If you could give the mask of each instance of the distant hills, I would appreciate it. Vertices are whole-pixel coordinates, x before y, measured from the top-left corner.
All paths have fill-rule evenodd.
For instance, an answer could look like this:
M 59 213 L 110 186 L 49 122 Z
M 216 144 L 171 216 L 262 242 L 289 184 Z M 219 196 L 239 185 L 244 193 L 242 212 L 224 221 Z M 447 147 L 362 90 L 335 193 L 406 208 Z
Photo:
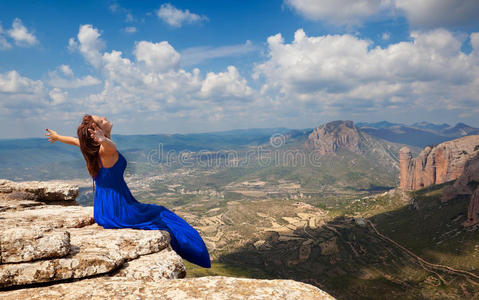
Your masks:
M 445 123 L 443 124 L 436 124 L 425 122 L 420 122 L 409 125 L 380 121 L 382 122 L 372 123 L 362 122 L 355 124 L 358 128 L 372 136 L 389 141 L 418 147 L 424 147 L 428 145 L 436 145 L 443 142 L 469 135 L 475 135 L 479 134 L 479 128 L 475 128 L 463 123 L 458 123 L 454 126 L 451 126 Z
M 319 150 L 326 158 L 320 158 L 321 167 L 273 166 L 266 167 L 258 165 L 244 170 L 240 168 L 218 170 L 217 176 L 221 176 L 225 179 L 237 173 L 231 180 L 242 178 L 246 180 L 254 177 L 279 179 L 283 177 L 294 178 L 303 186 L 315 189 L 326 184 L 345 187 L 352 183 L 357 188 L 367 188 L 374 185 L 385 186 L 394 186 L 398 178 L 399 149 L 406 144 L 415 156 L 424 146 L 436 144 L 467 135 L 479 134 L 479 129 L 460 122 L 454 126 L 421 122 L 409 125 L 384 121 L 373 123 L 356 123 L 339 120 L 319 125 L 315 128 L 289 129 L 285 127 L 241 129 L 217 132 L 184 134 L 112 135 L 114 141 L 130 163 L 126 169 L 126 174 L 142 174 L 158 167 L 149 161 L 152 152 L 160 149 L 166 153 L 171 150 L 178 154 L 183 151 L 192 152 L 192 157 L 197 157 L 203 153 L 224 150 L 235 150 L 242 157 L 259 146 L 274 151 L 283 151 L 285 155 L 294 155 L 291 149 L 310 150 Z M 0 139 L 0 176 L 13 180 L 38 180 L 88 178 L 84 160 L 78 148 L 60 143 L 50 144 L 46 138 L 11 139 Z M 330 153 L 336 157 L 327 157 Z

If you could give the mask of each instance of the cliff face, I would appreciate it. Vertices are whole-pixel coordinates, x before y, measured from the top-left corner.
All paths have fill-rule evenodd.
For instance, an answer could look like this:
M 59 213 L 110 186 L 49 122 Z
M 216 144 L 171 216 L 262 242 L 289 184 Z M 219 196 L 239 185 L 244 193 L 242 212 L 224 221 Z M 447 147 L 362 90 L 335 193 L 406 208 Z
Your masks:
M 468 217 L 466 222 L 462 225 L 469 226 L 479 223 L 479 157 L 479 153 L 475 153 L 477 154 L 471 158 L 466 162 L 463 173 L 461 175 L 451 186 L 447 186 L 444 188 L 441 200 L 444 202 L 451 200 L 458 196 L 470 196 L 471 198 L 467 213 Z
M 354 125 L 352 121 L 333 121 L 320 126 L 316 128 L 309 134 L 308 139 L 305 143 L 305 147 L 310 150 L 316 150 L 322 155 L 334 154 L 341 150 L 348 150 L 355 153 L 362 153 L 359 131 Z
M 466 161 L 468 160 L 479 152 L 479 135 L 473 135 L 442 143 L 432 148 L 428 146 L 422 150 L 418 157 L 412 158 L 410 149 L 406 147 L 401 148 L 400 153 L 400 185 L 403 190 L 415 190 L 435 184 L 440 184 L 458 178 L 463 172 Z
M 79 207 L 74 199 L 78 194 L 78 186 L 54 182 L 25 182 L 19 183 L 0 179 L 0 299 L 88 299 L 95 298 L 110 299 L 114 298 L 137 299 L 231 299 L 236 297 L 262 299 L 335 299 L 314 286 L 290 280 L 262 280 L 216 276 L 185 279 L 186 269 L 182 259 L 171 249 L 169 232 L 160 230 L 106 229 L 96 224 L 93 215 L 93 207 Z M 49 286 L 35 287 L 39 282 Z

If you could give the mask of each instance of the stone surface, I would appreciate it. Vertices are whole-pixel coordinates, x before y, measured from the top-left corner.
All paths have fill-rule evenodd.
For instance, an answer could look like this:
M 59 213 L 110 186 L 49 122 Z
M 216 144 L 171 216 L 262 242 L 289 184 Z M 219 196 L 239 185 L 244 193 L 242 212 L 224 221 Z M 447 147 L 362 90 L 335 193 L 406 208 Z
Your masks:
M 124 265 L 115 276 L 125 278 L 129 280 L 135 280 L 156 281 L 164 278 L 169 279 L 184 278 L 186 275 L 186 270 L 182 260 L 171 247 L 169 244 L 168 247 L 161 251 L 151 254 L 141 256 L 137 259 L 126 262 Z
M 74 278 L 80 278 L 110 272 L 121 266 L 127 261 L 138 258 L 139 256 L 158 252 L 164 249 L 169 245 L 170 239 L 168 232 L 157 230 L 150 231 L 125 228 L 119 229 L 104 229 L 96 224 L 78 228 L 69 228 L 70 240 L 70 251 L 65 257 L 36 261 L 28 263 L 0 264 L 0 287 L 5 287 Z M 181 258 L 175 262 L 182 265 Z
M 1 217 L 0 228 L 24 227 L 29 228 L 33 225 L 44 229 L 63 228 L 80 228 L 95 223 L 93 216 L 93 207 L 68 206 L 54 205 L 40 205 L 17 211 L 9 211 L 1 212 Z
M 5 263 L 26 262 L 43 258 L 58 257 L 65 256 L 70 250 L 70 235 L 68 231 L 51 231 L 42 229 L 37 227 L 31 228 L 20 228 L 16 227 L 10 228 L 3 228 L 0 226 L 1 230 L 0 239 L 0 263 L 5 264 Z
M 415 190 L 435 184 L 439 184 L 456 179 L 461 175 L 464 170 L 467 161 L 479 152 L 479 135 L 471 135 L 451 141 L 445 142 L 433 147 L 426 146 L 416 158 L 412 158 L 410 149 L 406 147 L 401 148 L 400 153 L 400 185 L 403 190 Z
M 74 185 L 56 181 L 29 181 L 17 182 L 4 179 L 0 179 L 0 194 L 4 194 L 3 198 L 40 201 L 46 202 L 57 201 L 74 201 L 79 193 L 79 189 L 77 185 Z
M 0 212 L 9 211 L 21 210 L 35 206 L 40 206 L 45 204 L 46 203 L 31 200 L 11 199 L 0 198 Z
M 325 292 L 311 285 L 291 280 L 265 280 L 216 276 L 185 279 L 163 279 L 152 282 L 141 280 L 127 280 L 116 277 L 111 278 L 105 277 L 87 279 L 70 283 L 63 283 L 52 286 L 11 291 L 0 293 L 0 299 L 104 299 L 168 299 L 187 300 L 212 299 L 216 300 L 253 299 L 309 300 L 328 300 L 334 298 Z
M 123 277 L 140 278 L 180 278 L 185 276 L 185 267 L 180 257 L 169 248 L 170 237 L 167 231 L 151 230 L 140 230 L 128 228 L 116 229 L 105 229 L 94 222 L 93 207 L 50 205 L 32 200 L 25 200 L 19 189 L 18 192 L 9 193 L 10 199 L 4 197 L 1 203 L 5 209 L 0 212 L 0 288 L 84 277 L 115 271 L 127 266 L 128 261 L 139 259 L 142 255 L 157 254 L 140 260 L 145 263 L 142 272 L 137 262 L 132 265 L 138 269 L 133 273 L 133 268 L 127 268 L 121 273 Z M 15 185 L 2 180 L 3 188 Z M 19 195 L 21 199 L 14 199 L 14 195 Z M 152 267 L 149 273 L 145 268 Z M 59 196 L 62 200 L 65 196 Z

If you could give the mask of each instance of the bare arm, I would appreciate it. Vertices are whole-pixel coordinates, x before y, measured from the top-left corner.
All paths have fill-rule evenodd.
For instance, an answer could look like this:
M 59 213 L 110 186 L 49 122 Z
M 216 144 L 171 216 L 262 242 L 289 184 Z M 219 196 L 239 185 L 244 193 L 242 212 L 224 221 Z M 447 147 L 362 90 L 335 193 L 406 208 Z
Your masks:
M 62 136 L 60 135 L 55 131 L 47 128 L 46 130 L 49 131 L 44 135 L 49 136 L 49 137 L 48 141 L 52 143 L 52 144 L 58 141 L 68 144 L 76 146 L 80 146 L 78 138 L 74 137 L 66 136 Z
M 99 152 L 102 154 L 108 155 L 112 155 L 116 154 L 117 151 L 116 144 L 111 140 L 105 136 L 101 128 L 99 128 L 94 122 L 93 124 L 93 129 L 88 129 L 93 139 L 100 144 L 100 148 Z

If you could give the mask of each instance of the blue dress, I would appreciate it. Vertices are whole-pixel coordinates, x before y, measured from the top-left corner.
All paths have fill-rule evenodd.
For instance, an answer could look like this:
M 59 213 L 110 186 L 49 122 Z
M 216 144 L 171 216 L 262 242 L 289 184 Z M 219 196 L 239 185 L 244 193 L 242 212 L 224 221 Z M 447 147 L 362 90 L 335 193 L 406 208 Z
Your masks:
M 210 257 L 204 241 L 196 230 L 183 219 L 162 205 L 142 203 L 136 200 L 130 191 L 123 177 L 127 162 L 121 153 L 117 149 L 119 156 L 117 162 L 111 168 L 101 167 L 96 177 L 92 177 L 93 182 L 94 200 L 94 218 L 97 224 L 106 229 L 123 228 L 131 228 L 149 230 L 166 230 L 170 233 L 171 239 L 171 246 L 183 259 L 203 267 L 207 268 L 211 267 Z

